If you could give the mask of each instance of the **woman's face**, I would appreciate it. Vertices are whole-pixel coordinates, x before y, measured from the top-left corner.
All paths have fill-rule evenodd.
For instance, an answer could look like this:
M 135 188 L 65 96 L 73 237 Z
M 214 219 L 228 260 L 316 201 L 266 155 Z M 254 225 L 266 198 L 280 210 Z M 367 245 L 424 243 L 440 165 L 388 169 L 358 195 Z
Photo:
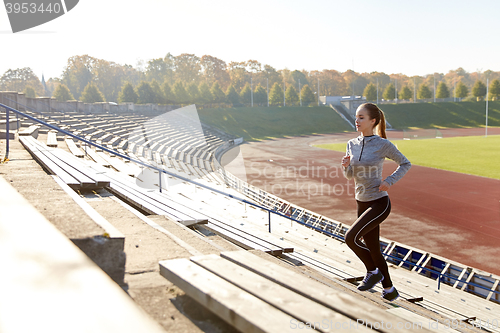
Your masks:
M 359 132 L 365 133 L 365 131 L 370 132 L 368 131 L 372 131 L 376 121 L 376 119 L 370 119 L 370 118 L 366 109 L 363 108 L 359 109 L 356 112 L 356 130 Z

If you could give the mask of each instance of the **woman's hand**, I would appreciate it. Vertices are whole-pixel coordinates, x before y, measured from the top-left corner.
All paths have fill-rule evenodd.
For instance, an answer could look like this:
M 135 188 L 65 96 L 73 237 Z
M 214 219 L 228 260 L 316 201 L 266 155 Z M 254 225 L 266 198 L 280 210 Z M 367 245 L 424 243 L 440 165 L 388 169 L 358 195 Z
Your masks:
M 383 181 L 379 187 L 379 192 L 384 191 L 388 191 L 391 186 L 392 185 L 390 185 L 385 181 Z
M 344 156 L 342 159 L 342 162 L 341 163 L 344 168 L 345 166 L 345 168 L 349 166 L 350 162 L 350 155 L 346 155 L 348 156 Z

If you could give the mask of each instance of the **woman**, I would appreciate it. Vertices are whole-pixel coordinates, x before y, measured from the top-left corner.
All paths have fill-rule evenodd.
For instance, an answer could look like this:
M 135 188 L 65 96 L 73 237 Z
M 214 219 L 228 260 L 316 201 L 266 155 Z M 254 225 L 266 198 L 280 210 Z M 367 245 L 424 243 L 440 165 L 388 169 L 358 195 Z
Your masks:
M 344 176 L 348 179 L 354 178 L 355 184 L 355 197 L 357 204 L 357 212 L 358 218 L 347 232 L 345 238 L 347 244 L 363 262 L 367 270 L 367 274 L 357 289 L 363 291 L 370 289 L 378 283 L 382 282 L 383 289 L 382 296 L 385 300 L 394 301 L 399 295 L 390 278 L 387 264 L 380 250 L 379 235 L 379 226 L 389 215 L 391 206 L 387 191 L 400 179 L 404 176 L 411 166 L 407 158 L 388 140 L 385 132 L 386 126 L 384 113 L 375 104 L 365 103 L 358 107 L 356 114 L 356 130 L 362 134 L 347 143 L 346 155 L 342 159 Z M 382 181 L 382 167 L 386 157 L 396 162 L 399 166 L 390 176 Z M 376 128 L 378 135 L 373 134 Z

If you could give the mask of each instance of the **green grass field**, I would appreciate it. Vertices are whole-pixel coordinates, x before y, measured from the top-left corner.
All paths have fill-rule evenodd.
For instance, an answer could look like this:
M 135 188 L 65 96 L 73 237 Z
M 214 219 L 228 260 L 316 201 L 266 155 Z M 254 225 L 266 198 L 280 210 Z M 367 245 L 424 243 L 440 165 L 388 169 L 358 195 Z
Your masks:
M 385 113 L 388 121 L 393 127 L 398 129 L 415 128 L 450 128 L 473 127 L 480 127 L 485 125 L 485 112 L 486 102 L 444 102 L 442 103 L 435 103 L 381 104 L 380 106 Z M 500 126 L 500 101 L 489 102 L 489 126 Z
M 481 136 L 457 137 L 438 139 L 408 140 L 396 140 L 392 141 L 411 162 L 414 165 L 418 165 L 480 176 L 497 179 L 500 179 L 500 135 L 496 135 L 487 137 Z M 345 152 L 346 144 L 333 144 L 317 145 L 316 147 L 338 151 Z

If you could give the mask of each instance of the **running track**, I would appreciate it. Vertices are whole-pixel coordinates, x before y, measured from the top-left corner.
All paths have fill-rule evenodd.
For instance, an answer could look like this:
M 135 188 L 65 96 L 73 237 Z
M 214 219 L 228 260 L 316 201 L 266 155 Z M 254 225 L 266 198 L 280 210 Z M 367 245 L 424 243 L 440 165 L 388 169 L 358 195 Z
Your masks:
M 380 226 L 382 236 L 450 259 L 476 268 L 500 275 L 500 193 L 500 180 L 486 178 L 413 165 L 405 177 L 389 190 L 392 206 L 392 212 L 388 219 Z M 344 153 L 315 148 L 309 145 L 324 143 L 344 142 L 358 135 L 356 132 L 349 133 L 287 138 L 248 143 L 240 146 L 245 163 L 246 174 L 248 182 L 301 206 L 349 225 L 356 219 L 353 182 L 347 182 L 340 172 L 340 160 Z M 444 137 L 468 135 L 484 135 L 484 129 L 451 129 L 441 131 Z M 386 161 L 384 165 L 384 177 L 390 174 L 397 166 L 393 161 Z M 390 139 L 402 138 L 402 132 L 392 131 L 388 133 Z M 488 134 L 500 134 L 500 128 L 490 128 Z

